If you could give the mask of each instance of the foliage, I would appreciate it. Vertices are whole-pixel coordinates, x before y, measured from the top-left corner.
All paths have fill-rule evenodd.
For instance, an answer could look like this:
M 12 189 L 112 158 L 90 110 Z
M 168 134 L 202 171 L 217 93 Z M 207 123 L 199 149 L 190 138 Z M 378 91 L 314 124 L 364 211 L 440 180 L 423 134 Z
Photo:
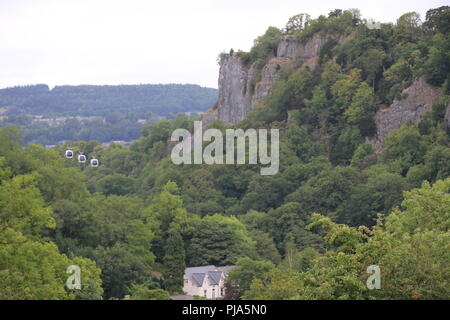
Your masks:
M 233 217 L 228 217 L 217 215 L 206 217 L 199 223 L 193 233 L 188 252 L 189 264 L 193 266 L 204 265 L 230 265 L 235 263 L 241 257 L 254 255 L 254 242 L 249 236 L 245 227 L 240 221 Z
M 185 267 L 186 254 L 185 253 L 184 243 L 180 233 L 174 230 L 168 237 L 165 248 L 164 265 L 166 269 L 164 273 L 165 285 L 168 291 L 171 292 L 177 293 L 183 285 L 183 278 Z
M 285 271 L 277 268 L 266 274 L 266 281 L 253 280 L 250 290 L 246 292 L 245 298 L 254 299 L 448 299 L 449 259 L 448 253 L 449 235 L 448 221 L 450 209 L 450 178 L 431 186 L 425 182 L 421 188 L 405 193 L 405 199 L 402 204 L 402 209 L 394 209 L 383 224 L 381 218 L 374 229 L 354 228 L 333 223 L 330 219 L 317 214 L 313 215 L 313 222 L 311 226 L 322 226 L 328 230 L 326 238 L 329 243 L 338 246 L 338 250 L 330 251 L 319 259 L 308 272 Z M 371 264 L 379 265 L 381 272 L 381 290 L 370 290 L 364 285 L 367 278 L 366 269 Z
M 238 287 L 241 292 L 245 292 L 249 289 L 251 284 L 254 279 L 260 279 L 264 274 L 268 272 L 276 266 L 272 263 L 267 261 L 263 261 L 253 260 L 249 258 L 240 258 L 236 263 L 236 268 L 229 273 L 229 279 L 235 283 Z
M 237 265 L 226 282 L 226 299 L 448 299 L 448 233 L 450 156 L 449 135 L 445 115 L 448 104 L 448 8 L 440 7 L 429 11 L 423 25 L 416 13 L 407 13 L 394 24 L 382 24 L 379 30 L 368 29 L 357 10 L 333 10 L 326 16 L 310 20 L 306 15 L 293 17 L 288 37 L 301 43 L 316 35 L 328 39 L 314 68 L 304 67 L 299 60 L 281 71 L 264 103 L 254 107 L 242 122 L 233 126 L 219 121 L 209 124 L 223 132 L 230 128 L 276 128 L 280 130 L 280 170 L 276 176 L 261 176 L 256 165 L 174 165 L 169 157 L 174 143 L 169 141 L 172 131 L 180 127 L 193 131 L 193 119 L 181 115 L 142 127 L 141 136 L 128 147 L 114 144 L 107 148 L 95 141 L 68 142 L 50 150 L 36 144 L 21 145 L 38 131 L 25 131 L 25 136 L 15 127 L 0 127 L 0 299 L 122 299 L 129 295 L 131 299 L 168 299 L 168 294 L 181 293 L 185 266 Z M 381 104 L 390 104 L 414 80 L 423 75 L 433 85 L 441 87 L 441 97 L 422 118 L 418 126 L 407 124 L 385 136 L 382 150 L 376 149 L 368 142 L 375 132 L 374 115 Z M 11 123 L 27 128 L 29 116 L 10 114 L 22 108 L 40 109 L 33 97 L 61 93 L 58 99 L 69 94 L 78 104 L 93 98 L 83 90 L 96 91 L 97 87 L 64 88 L 28 87 L 2 91 L 18 108 L 8 110 Z M 250 53 L 231 52 L 259 74 L 268 60 L 275 56 L 278 43 L 288 32 L 270 27 L 256 42 Z M 108 128 L 119 130 L 124 122 L 137 120 L 137 115 L 121 115 L 120 108 L 130 102 L 117 99 L 116 112 L 104 117 Z M 74 263 L 82 268 L 82 290 L 65 289 L 66 268 Z M 101 160 L 98 168 L 83 166 L 63 156 L 67 148 Z M 367 290 L 367 266 L 379 264 L 382 274 L 382 290 Z M 90 133 L 71 122 L 64 125 L 66 131 L 83 139 L 93 138 Z M 98 140 L 110 138 L 101 128 Z M 144 95 L 144 86 L 134 90 Z M 61 113 L 70 111 L 63 103 Z
M 133 285 L 130 291 L 131 291 L 131 295 L 130 299 L 133 300 L 169 300 L 169 296 L 170 297 L 168 292 L 161 289 L 149 289 L 147 288 L 143 285 Z

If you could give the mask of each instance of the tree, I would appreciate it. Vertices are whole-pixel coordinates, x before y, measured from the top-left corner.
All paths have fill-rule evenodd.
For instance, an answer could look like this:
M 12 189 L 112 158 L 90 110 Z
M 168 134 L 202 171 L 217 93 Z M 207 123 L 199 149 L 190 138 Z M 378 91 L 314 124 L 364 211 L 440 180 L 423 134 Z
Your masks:
M 420 17 L 419 13 L 415 12 L 410 12 L 402 15 L 397 21 L 396 25 L 394 29 L 394 35 L 397 41 L 412 42 L 417 41 L 420 34 L 419 29 L 422 23 Z
M 22 137 L 20 130 L 16 127 L 7 126 L 9 127 L 0 128 L 0 144 L 2 152 L 3 152 L 8 149 L 10 150 L 22 145 L 23 142 Z
M 236 268 L 232 270 L 229 274 L 229 279 L 236 284 L 240 291 L 244 294 L 250 289 L 251 282 L 255 279 L 261 279 L 264 275 L 275 267 L 274 263 L 267 261 L 263 261 L 253 260 L 249 258 L 245 257 L 246 258 L 240 258 L 236 263 Z
M 285 247 L 285 257 L 281 264 L 280 263 L 280 268 L 294 270 L 298 272 L 305 272 L 309 270 L 314 264 L 314 260 L 318 258 L 320 254 L 316 249 L 309 247 L 299 251 L 296 246 L 294 242 L 288 241 Z
M 429 150 L 425 155 L 425 163 L 427 167 L 430 171 L 430 176 L 433 180 L 440 179 L 444 179 L 450 176 L 450 149 L 445 146 L 435 146 Z
M 243 299 L 254 300 L 278 300 L 299 299 L 298 291 L 303 287 L 303 283 L 301 274 L 291 270 L 282 270 L 275 268 L 266 273 L 264 279 L 255 279 L 252 283 L 250 288 L 243 297 Z
M 392 131 L 383 141 L 384 152 L 382 158 L 385 163 L 390 162 L 392 167 L 393 165 L 401 173 L 405 175 L 410 166 L 423 162 L 423 157 L 426 151 L 426 146 L 424 138 L 420 134 L 419 130 L 415 126 L 406 124 L 400 128 Z
M 381 86 L 384 94 L 384 102 L 391 103 L 395 99 L 400 100 L 402 91 L 410 82 L 412 80 L 413 74 L 412 66 L 405 58 L 401 57 L 383 73 L 383 77 L 381 81 L 380 88 Z
M 165 248 L 164 265 L 164 280 L 165 286 L 168 291 L 172 293 L 180 293 L 183 285 L 183 278 L 186 265 L 185 261 L 186 257 L 183 239 L 180 233 L 175 230 L 173 230 L 170 234 L 166 242 Z
M 325 214 L 333 212 L 342 202 L 351 196 L 351 187 L 359 183 L 362 179 L 361 175 L 356 169 L 349 167 L 336 167 L 330 170 L 325 170 L 314 176 L 301 186 L 294 192 L 287 196 L 286 201 L 298 203 L 303 213 L 308 215 L 312 212 L 319 212 Z
M 336 248 L 321 256 L 307 272 L 301 273 L 287 272 L 275 269 L 268 273 L 265 282 L 257 279 L 252 282 L 251 288 L 245 297 L 252 299 L 447 299 L 449 285 L 450 271 L 447 267 L 450 258 L 447 253 L 450 236 L 447 222 L 450 210 L 450 179 L 437 181 L 433 186 L 425 182 L 422 187 L 405 193 L 401 208 L 394 209 L 386 219 L 379 219 L 374 229 L 362 228 L 353 228 L 343 224 L 336 224 L 328 218 L 313 213 L 311 227 L 320 227 L 327 230 L 325 240 Z M 368 265 L 379 265 L 382 275 L 382 290 L 369 290 L 365 284 L 368 276 L 366 272 Z
M 310 15 L 306 13 L 301 13 L 291 17 L 288 21 L 285 28 L 286 29 L 286 33 L 292 33 L 302 31 L 308 24 L 310 20 Z
M 245 65 L 249 66 L 254 63 L 257 69 L 260 71 L 268 59 L 273 56 L 276 56 L 278 43 L 281 36 L 281 31 L 277 28 L 272 26 L 267 29 L 264 35 L 258 37 L 254 42 L 254 44 L 249 53 L 247 54 L 240 52 L 238 52 L 242 59 Z
M 432 42 L 432 46 L 430 47 L 428 56 L 425 62 L 424 68 L 427 73 L 427 78 L 428 82 L 435 86 L 441 86 L 447 80 L 447 87 L 444 89 L 447 94 L 449 91 L 448 83 L 450 82 L 449 78 L 450 70 L 450 64 L 449 60 L 450 56 L 450 46 L 449 42 L 450 36 L 449 34 L 443 35 L 445 34 L 438 33 L 433 37 Z
M 289 185 L 286 184 L 286 180 L 279 175 L 267 176 L 254 175 L 245 194 L 242 199 L 241 204 L 243 211 L 254 210 L 264 211 L 270 208 L 273 208 L 277 206 L 289 192 Z
M 358 146 L 354 153 L 351 161 L 351 165 L 354 166 L 360 167 L 362 164 L 364 159 L 369 156 L 374 154 L 372 144 L 368 143 L 363 143 Z
M 252 75 L 246 87 L 251 95 L 256 84 L 270 74 L 276 78 L 263 103 L 254 107 L 241 123 L 232 125 L 217 121 L 208 125 L 224 132 L 229 127 L 280 129 L 280 174 L 261 177 L 256 166 L 175 166 L 170 159 L 170 134 L 176 128 L 193 129 L 193 119 L 174 114 L 192 105 L 190 95 L 182 94 L 184 107 L 173 94 L 168 100 L 163 86 L 49 88 L 44 86 L 5 89 L 0 92 L 1 126 L 15 125 L 24 128 L 23 141 L 17 128 L 0 128 L 0 297 L 60 299 L 100 299 L 104 293 L 105 298 L 121 298 L 131 293 L 132 299 L 166 299 L 169 294 L 180 290 L 185 266 L 238 264 L 239 281 L 227 281 L 227 297 L 239 298 L 245 288 L 244 298 L 275 299 L 344 299 L 439 298 L 448 296 L 448 183 L 450 157 L 445 119 L 449 89 L 449 60 L 448 7 L 430 10 L 423 27 L 414 12 L 401 16 L 396 25 L 386 24 L 375 30 L 361 26 L 360 14 L 354 10 L 336 10 L 311 21 L 307 15 L 294 16 L 288 23 L 287 32 L 271 27 L 257 39 L 249 53 L 230 52 Z M 414 79 L 424 75 L 431 85 L 441 87 L 442 99 L 422 118 L 418 128 L 413 125 L 403 126 L 384 139 L 384 149 L 379 153 L 363 140 L 374 133 L 373 117 L 380 103 L 390 105 Z M 96 96 L 94 112 L 100 116 L 110 113 L 105 122 L 99 119 L 82 124 L 74 118 L 57 127 L 32 123 L 32 116 L 20 113 L 68 112 L 68 105 L 81 106 L 77 112 L 88 112 L 88 97 Z M 275 60 L 280 41 L 298 41 L 299 46 L 312 44 L 320 37 L 321 46 L 312 48 L 320 55 L 314 66 L 300 59 L 287 63 Z M 114 140 L 121 136 L 137 138 L 142 127 L 142 136 L 129 147 L 112 144 L 108 149 L 93 141 L 70 142 L 49 150 L 36 144 L 21 145 L 34 140 L 51 144 L 64 138 Z M 66 263 L 79 265 L 82 270 L 82 291 L 67 290 L 64 285 Z M 365 285 L 367 265 L 378 264 L 382 272 L 382 290 L 369 291 Z M 67 147 L 100 160 L 100 168 L 79 165 L 75 159 L 63 159 Z M 145 126 L 135 122 L 164 114 L 170 119 Z M 150 88 L 163 98 L 148 102 Z M 137 98 L 125 101 L 116 89 Z M 190 110 L 198 110 L 206 105 L 202 103 Z M 435 184 L 422 186 L 424 179 Z M 128 109 L 129 102 L 135 102 L 135 107 Z
M 13 300 L 85 299 L 101 299 L 103 291 L 101 287 L 100 271 L 91 260 L 77 257 L 71 261 L 67 256 L 60 254 L 55 244 L 51 242 L 33 240 L 24 236 L 15 230 L 9 228 L 0 232 L 0 299 Z M 66 287 L 66 281 L 69 276 L 66 272 L 67 268 L 72 265 L 78 265 L 81 270 L 81 291 L 69 291 Z
M 223 298 L 225 300 L 238 300 L 241 298 L 242 294 L 238 287 L 227 277 L 225 280 L 224 286 L 224 290 L 225 292 Z
M 336 222 L 343 223 L 353 226 L 361 226 L 359 225 L 371 226 L 376 223 L 376 218 L 378 213 L 388 214 L 393 208 L 401 203 L 403 191 L 408 189 L 408 185 L 405 178 L 398 174 L 389 172 L 382 170 L 373 170 L 371 173 L 369 168 L 365 173 L 369 175 L 366 183 L 356 185 L 352 188 L 350 197 L 346 200 L 337 208 L 335 216 Z
M 335 9 L 333 10 L 328 13 L 328 17 L 330 18 L 334 17 L 338 17 L 342 16 L 343 10 L 341 9 Z
M 310 246 L 313 247 L 320 247 L 321 243 L 321 238 L 317 235 L 308 230 L 305 230 L 305 226 L 309 223 L 309 212 L 303 208 L 301 204 L 296 202 L 287 202 L 277 208 L 269 211 L 267 214 L 266 222 L 264 228 L 272 237 L 279 251 L 283 254 L 285 249 L 286 241 L 294 241 L 298 248 L 302 248 Z
M 95 260 L 98 266 L 102 271 L 102 275 L 101 275 L 105 297 L 109 298 L 113 297 L 120 298 L 129 293 L 129 289 L 132 284 L 142 284 L 151 281 L 151 278 L 149 274 L 150 269 L 143 259 L 129 251 L 124 245 L 119 243 L 111 248 L 97 247 L 91 254 L 93 260 Z
M 257 252 L 262 259 L 270 261 L 276 264 L 280 262 L 280 255 L 277 249 L 273 239 L 270 237 L 268 233 L 258 230 L 254 230 L 250 232 L 252 238 L 256 243 L 255 247 Z
M 36 186 L 37 174 L 29 174 L 27 175 L 18 175 L 9 180 L 2 181 L 0 188 L 0 231 L 11 228 L 28 236 L 40 236 L 43 228 L 55 228 L 55 221 L 50 208 L 46 207 L 39 191 Z
M 375 103 L 375 99 L 373 89 L 368 86 L 364 81 L 356 91 L 354 96 L 353 96 L 351 104 L 345 112 L 345 114 L 348 118 L 349 122 L 354 124 L 358 124 L 362 135 L 366 136 L 370 135 L 374 132 L 375 126 L 373 122 L 373 116 L 377 110 L 377 106 Z
M 228 217 L 217 215 L 204 217 L 194 231 L 188 250 L 189 265 L 193 266 L 210 265 L 208 264 L 219 265 L 232 265 L 241 257 L 255 254 L 253 241 L 249 236 L 245 227 L 239 220 L 233 217 Z
M 169 300 L 170 296 L 168 292 L 164 290 L 160 289 L 149 289 L 144 285 L 139 285 L 133 284 L 130 290 L 131 295 L 130 299 L 133 300 Z
M 331 88 L 331 92 L 333 96 L 335 104 L 342 110 L 346 108 L 351 105 L 352 100 L 353 96 L 361 83 L 361 70 L 357 69 L 353 69 L 349 74 L 339 80 L 335 82 Z
M 97 182 L 98 188 L 104 195 L 124 195 L 128 194 L 133 193 L 134 189 L 135 180 L 133 178 L 120 174 L 115 174 L 113 175 L 108 175 L 103 177 Z
M 66 268 L 72 264 L 70 260 L 65 256 L 60 254 L 55 244 L 36 241 L 28 239 L 15 230 L 9 228 L 0 232 L 0 273 L 0 299 L 21 299 L 25 300 L 32 299 L 73 299 L 74 295 L 70 294 L 65 290 Z
M 367 83 L 371 86 L 374 91 L 375 89 L 375 84 L 382 71 L 383 63 L 386 58 L 385 53 L 379 49 L 371 48 L 365 52 L 362 56 L 358 57 L 355 61 L 355 65 L 363 71 L 363 75 Z
M 180 232 L 184 239 L 190 238 L 199 222 L 200 218 L 198 216 L 189 214 L 184 207 L 182 198 L 179 194 L 179 189 L 175 182 L 169 181 L 163 188 L 161 192 L 152 199 L 152 202 L 148 208 L 147 207 L 143 213 L 151 229 L 155 233 L 155 238 L 153 239 L 152 250 L 156 254 L 157 261 L 162 262 L 164 255 L 164 248 L 172 228 L 174 228 Z
M 426 21 L 423 23 L 424 27 L 432 31 L 436 31 L 444 34 L 450 32 L 450 22 L 449 24 L 450 16 L 450 6 L 442 6 L 437 8 L 428 10 L 426 14 Z

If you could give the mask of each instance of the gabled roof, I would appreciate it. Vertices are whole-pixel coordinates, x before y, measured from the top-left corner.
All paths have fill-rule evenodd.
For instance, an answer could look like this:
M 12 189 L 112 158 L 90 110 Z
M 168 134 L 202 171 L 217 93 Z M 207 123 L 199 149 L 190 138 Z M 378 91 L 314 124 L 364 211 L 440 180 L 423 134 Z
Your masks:
M 185 274 L 187 278 L 191 280 L 194 284 L 198 286 L 202 286 L 205 276 L 205 274 L 209 271 L 213 271 L 216 267 L 212 265 L 209 266 L 194 267 L 186 268 L 185 270 Z
M 185 276 L 193 282 L 196 286 L 202 286 L 205 278 L 207 276 L 209 285 L 219 285 L 222 277 L 222 274 L 226 275 L 234 266 L 230 266 L 216 267 L 213 265 L 208 265 L 210 266 L 190 267 L 185 269 Z
M 210 271 L 206 274 L 208 274 L 209 283 L 212 285 L 219 285 L 222 274 L 222 271 Z
M 205 273 L 193 273 L 191 276 L 192 281 L 199 286 L 202 286 L 205 277 Z
M 190 267 L 186 268 L 185 271 L 185 275 L 189 278 L 191 278 L 192 274 L 197 273 L 205 273 L 209 271 L 213 271 L 217 268 L 213 265 L 208 265 L 208 266 Z

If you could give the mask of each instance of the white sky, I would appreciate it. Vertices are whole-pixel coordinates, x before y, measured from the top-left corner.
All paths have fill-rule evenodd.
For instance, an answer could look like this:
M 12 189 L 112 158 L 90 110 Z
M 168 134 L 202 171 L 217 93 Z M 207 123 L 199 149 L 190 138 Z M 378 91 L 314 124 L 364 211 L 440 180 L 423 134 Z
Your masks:
M 386 22 L 395 21 L 401 14 L 411 11 L 418 11 L 423 19 L 427 10 L 443 5 L 448 5 L 450 1 L 384 0 L 363 1 L 351 0 L 344 1 L 314 0 L 303 1 L 297 0 L 158 0 L 0 0 L 0 88 L 17 85 L 45 83 L 51 86 L 67 84 L 193 83 L 210 87 L 217 87 L 218 67 L 216 60 L 219 53 L 231 48 L 249 50 L 255 38 L 264 33 L 268 26 L 283 27 L 290 16 L 303 12 L 309 13 L 314 18 L 336 8 L 359 8 L 364 18 L 373 18 L 378 21 Z

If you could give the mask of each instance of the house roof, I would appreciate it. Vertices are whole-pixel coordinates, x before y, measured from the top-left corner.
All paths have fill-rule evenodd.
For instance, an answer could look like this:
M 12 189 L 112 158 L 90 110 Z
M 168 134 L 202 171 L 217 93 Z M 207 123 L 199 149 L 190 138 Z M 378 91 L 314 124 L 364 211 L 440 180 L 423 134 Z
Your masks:
M 208 274 L 209 283 L 212 285 L 219 285 L 222 274 L 222 271 L 210 271 L 206 274 Z
M 195 274 L 205 274 L 206 272 L 215 270 L 215 266 L 211 265 L 207 266 L 191 267 L 185 269 L 185 274 L 187 278 L 192 279 L 192 275 Z
M 198 286 L 202 286 L 206 275 L 210 285 L 219 285 L 223 273 L 225 275 L 235 267 L 231 266 L 215 267 L 213 264 L 208 266 L 190 267 L 185 269 L 185 274 L 188 279 L 191 279 L 192 282 Z
M 205 276 L 205 273 L 193 273 L 191 276 L 192 281 L 199 286 L 201 286 L 203 284 Z

